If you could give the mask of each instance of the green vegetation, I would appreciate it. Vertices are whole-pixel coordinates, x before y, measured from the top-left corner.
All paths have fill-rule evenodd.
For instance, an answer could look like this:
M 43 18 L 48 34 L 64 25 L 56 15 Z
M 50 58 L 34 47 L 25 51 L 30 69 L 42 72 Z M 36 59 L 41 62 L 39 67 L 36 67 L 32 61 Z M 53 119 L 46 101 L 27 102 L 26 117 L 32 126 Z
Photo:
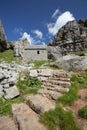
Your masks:
M 17 86 L 21 94 L 25 95 L 26 94 L 32 94 L 30 93 L 36 94 L 39 89 L 41 88 L 42 82 L 36 78 L 30 77 L 29 78 L 28 74 L 24 74 L 24 78 L 22 81 L 21 78 L 23 75 L 20 74 L 20 76 L 18 80 Z
M 77 126 L 75 122 L 74 118 L 72 114 L 72 112 L 67 109 L 66 108 L 67 105 L 72 105 L 74 101 L 78 99 L 79 97 L 77 91 L 78 93 L 78 90 L 84 87 L 85 87 L 85 86 L 87 82 L 87 72 L 85 71 L 86 72 L 81 72 L 73 75 L 71 79 L 71 85 L 70 90 L 69 92 L 64 94 L 63 96 L 59 97 L 56 103 L 56 107 L 55 110 L 51 110 L 42 114 L 41 117 L 41 122 L 45 125 L 47 126 L 48 130 L 56 130 L 57 126 L 59 126 L 61 130 L 80 130 Z M 83 110 L 85 111 L 84 113 L 86 114 L 82 114 L 87 118 L 87 107 Z M 80 113 L 83 113 L 81 110 L 80 109 Z
M 78 115 L 82 118 L 83 118 L 87 119 L 87 106 L 84 107 L 80 109 L 79 108 Z
M 17 97 L 17 98 L 10 100 L 5 100 L 1 98 L 0 99 L 0 115 L 7 115 L 12 116 L 12 112 L 11 108 L 12 104 L 16 103 L 20 103 L 24 101 L 25 100 L 21 97 Z
M 20 59 L 16 59 L 18 58 L 14 57 L 13 50 L 9 50 L 11 49 L 4 51 L 5 52 L 0 52 L 0 62 L 4 61 L 8 63 L 12 63 L 10 62 L 14 61 L 18 63 L 20 63 Z
M 85 86 L 85 85 L 87 82 L 87 73 L 85 72 L 80 73 L 82 74 L 78 73 L 80 74 L 74 74 L 71 79 L 71 84 L 70 91 L 67 93 L 66 93 L 62 96 L 58 98 L 58 102 L 60 102 L 65 105 L 72 105 L 73 102 L 79 98 L 78 94 L 77 94 L 79 89 L 80 89 Z
M 1 98 L 0 99 L 0 115 L 7 115 L 12 116 L 12 112 L 11 107 L 13 103 L 17 103 L 24 102 L 24 100 L 23 96 L 27 94 L 32 94 L 30 93 L 36 94 L 39 88 L 40 88 L 42 84 L 41 80 L 40 82 L 37 78 L 32 78 L 28 76 L 28 75 L 24 73 L 24 77 L 25 75 L 24 80 L 21 80 L 21 76 L 18 81 L 17 86 L 20 92 L 20 97 L 16 97 L 15 99 L 9 100 L 5 100 Z
M 47 126 L 48 130 L 54 130 L 58 127 L 56 126 L 59 126 L 61 130 L 80 130 L 77 126 L 75 122 L 74 118 L 71 111 L 68 110 L 63 108 L 61 105 L 56 105 L 58 106 L 54 109 L 56 110 L 50 110 L 49 112 L 45 112 L 45 113 L 41 115 L 41 122 L 45 125 Z
M 77 55 L 82 55 L 87 54 L 87 50 L 83 51 L 75 52 L 73 53 Z
M 47 63 L 47 61 L 39 60 L 35 61 L 37 60 L 33 61 L 34 65 L 34 69 L 38 69 L 43 65 Z

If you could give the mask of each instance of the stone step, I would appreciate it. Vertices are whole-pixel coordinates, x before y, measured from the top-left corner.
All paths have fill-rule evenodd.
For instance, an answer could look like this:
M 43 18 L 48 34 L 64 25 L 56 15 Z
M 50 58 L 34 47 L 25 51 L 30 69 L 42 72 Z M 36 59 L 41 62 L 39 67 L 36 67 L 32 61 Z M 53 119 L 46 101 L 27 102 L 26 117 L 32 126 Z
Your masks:
M 3 117 L 0 117 L 0 130 L 18 130 L 18 129 L 14 122 L 11 118 L 5 116 L 1 116 Z
M 54 91 L 62 93 L 67 92 L 69 92 L 69 88 L 65 88 L 61 86 L 56 85 L 53 85 L 49 86 L 48 87 L 46 86 L 43 87 L 46 88 L 48 90 Z
M 19 130 L 45 130 L 47 129 L 43 126 L 44 125 L 40 123 L 38 114 L 36 114 L 31 108 L 30 109 L 28 105 L 24 103 L 19 103 L 21 104 L 13 104 L 12 107 L 13 117 L 15 121 L 18 125 Z
M 39 94 L 43 96 L 47 96 L 46 97 L 51 100 L 54 99 L 52 100 L 57 100 L 58 98 L 59 97 L 63 95 L 59 92 L 51 90 L 43 89 L 42 89 L 38 91 L 38 95 Z
M 29 105 L 33 110 L 39 114 L 40 114 L 51 109 L 54 109 L 55 107 L 55 102 L 54 102 L 50 100 L 45 96 L 43 96 L 38 94 L 36 95 L 30 95 L 26 97 L 26 100 Z
M 64 78 L 70 78 L 70 75 L 66 72 L 63 70 L 54 70 L 53 72 L 53 76 Z
M 52 77 L 54 78 L 49 78 L 51 81 L 51 79 L 63 81 L 70 82 L 70 78 L 66 78 L 65 76 L 65 78 L 59 77 Z
M 50 79 L 43 83 L 44 86 L 57 85 L 65 87 L 70 87 L 71 85 L 71 83 L 69 82 L 57 80 L 52 79 L 50 80 Z

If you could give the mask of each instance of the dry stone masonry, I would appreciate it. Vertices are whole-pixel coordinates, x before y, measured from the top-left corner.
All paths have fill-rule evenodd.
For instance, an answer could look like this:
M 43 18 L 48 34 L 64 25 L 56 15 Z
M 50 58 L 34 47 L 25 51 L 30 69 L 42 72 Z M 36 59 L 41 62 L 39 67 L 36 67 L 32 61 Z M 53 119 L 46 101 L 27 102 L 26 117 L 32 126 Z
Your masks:
M 19 96 L 20 93 L 19 92 L 15 84 L 16 84 L 17 80 L 17 79 L 19 76 L 19 72 L 23 71 L 27 71 L 27 73 L 30 69 L 31 67 L 32 69 L 32 64 L 29 65 L 31 66 L 22 66 L 15 63 L 14 62 L 10 64 L 4 63 L 6 62 L 2 62 L 0 65 L 0 97 L 2 97 L 6 99 L 6 100 L 11 99 L 17 96 Z

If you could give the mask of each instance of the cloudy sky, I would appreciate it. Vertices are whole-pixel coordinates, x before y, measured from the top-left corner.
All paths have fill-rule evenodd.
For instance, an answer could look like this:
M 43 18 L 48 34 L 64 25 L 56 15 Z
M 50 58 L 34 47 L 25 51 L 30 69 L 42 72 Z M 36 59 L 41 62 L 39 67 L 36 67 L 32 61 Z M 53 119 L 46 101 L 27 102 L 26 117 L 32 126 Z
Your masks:
M 87 18 L 87 0 L 0 0 L 0 18 L 2 21 L 5 31 L 6 34 L 9 41 L 14 41 L 19 39 L 20 38 L 26 38 L 29 40 L 30 44 L 47 44 L 52 39 L 59 29 L 69 21 L 82 18 Z

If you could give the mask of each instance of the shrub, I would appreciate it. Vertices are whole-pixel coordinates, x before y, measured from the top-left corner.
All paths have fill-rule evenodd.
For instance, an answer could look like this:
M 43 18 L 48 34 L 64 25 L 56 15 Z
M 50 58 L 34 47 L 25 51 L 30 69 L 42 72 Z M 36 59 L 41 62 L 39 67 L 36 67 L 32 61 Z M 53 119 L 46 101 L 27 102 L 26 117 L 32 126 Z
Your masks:
M 83 118 L 87 119 L 87 106 L 84 107 L 80 109 L 79 108 L 78 115 L 82 118 Z
M 25 73 L 25 77 L 24 80 L 21 80 L 21 74 L 20 76 L 17 83 L 17 86 L 20 91 L 20 93 L 24 95 L 25 94 L 32 94 L 30 93 L 36 94 L 39 89 L 41 88 L 42 82 L 36 78 L 30 77 L 26 74 Z

